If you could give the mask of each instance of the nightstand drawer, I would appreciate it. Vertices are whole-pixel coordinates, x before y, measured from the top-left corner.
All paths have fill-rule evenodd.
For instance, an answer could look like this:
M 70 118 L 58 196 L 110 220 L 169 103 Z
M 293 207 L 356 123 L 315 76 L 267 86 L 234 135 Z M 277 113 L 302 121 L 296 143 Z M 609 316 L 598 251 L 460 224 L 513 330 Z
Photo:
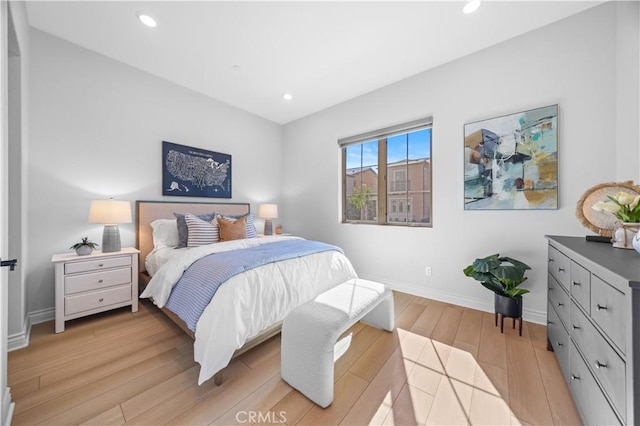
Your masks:
M 125 266 L 131 266 L 131 256 L 117 256 L 119 257 L 114 257 L 98 259 L 93 260 L 93 259 L 82 260 L 75 262 L 71 262 L 65 263 L 65 274 L 72 274 L 76 273 L 97 271 L 103 269 Z
M 93 273 L 70 276 L 65 276 L 65 295 L 104 288 L 119 285 L 132 283 L 132 276 L 131 267 L 119 269 L 102 271 Z
M 66 297 L 64 301 L 65 309 L 65 315 L 70 315 L 118 303 L 126 302 L 131 300 L 132 294 L 131 285 L 125 285 L 127 286 L 116 287 L 84 294 Z

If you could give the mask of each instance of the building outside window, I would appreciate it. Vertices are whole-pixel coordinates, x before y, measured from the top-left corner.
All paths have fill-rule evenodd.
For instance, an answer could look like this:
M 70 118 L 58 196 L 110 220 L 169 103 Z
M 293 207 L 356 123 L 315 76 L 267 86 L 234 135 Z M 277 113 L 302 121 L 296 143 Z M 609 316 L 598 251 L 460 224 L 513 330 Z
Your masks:
M 407 123 L 339 140 L 343 155 L 342 176 L 343 180 L 342 209 L 343 222 L 349 223 L 388 224 L 414 226 L 432 226 L 431 170 L 432 122 L 431 117 Z

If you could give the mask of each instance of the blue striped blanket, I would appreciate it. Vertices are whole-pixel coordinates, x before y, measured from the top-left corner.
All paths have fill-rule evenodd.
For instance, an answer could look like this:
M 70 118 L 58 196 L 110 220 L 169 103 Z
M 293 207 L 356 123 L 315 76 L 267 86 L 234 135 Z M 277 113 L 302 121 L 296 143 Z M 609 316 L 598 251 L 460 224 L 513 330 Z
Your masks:
M 184 273 L 173 289 L 165 306 L 176 314 L 186 323 L 190 330 L 194 331 L 197 323 L 204 310 L 220 286 L 229 279 L 238 274 L 251 269 L 274 262 L 306 256 L 316 253 L 333 250 L 343 253 L 339 247 L 315 241 L 297 239 L 277 242 L 236 250 L 211 254 L 195 261 Z

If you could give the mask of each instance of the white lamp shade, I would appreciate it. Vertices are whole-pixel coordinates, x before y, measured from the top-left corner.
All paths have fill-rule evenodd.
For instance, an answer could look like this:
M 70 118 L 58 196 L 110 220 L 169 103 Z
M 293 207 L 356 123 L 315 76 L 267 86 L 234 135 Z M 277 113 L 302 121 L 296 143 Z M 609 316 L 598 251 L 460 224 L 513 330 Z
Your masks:
M 276 204 L 261 204 L 260 206 L 259 204 L 258 216 L 261 218 L 270 219 L 277 218 L 278 216 L 278 208 Z
M 91 203 L 88 221 L 89 223 L 108 224 L 132 223 L 131 205 L 129 201 L 118 201 L 111 199 L 109 200 L 93 200 Z

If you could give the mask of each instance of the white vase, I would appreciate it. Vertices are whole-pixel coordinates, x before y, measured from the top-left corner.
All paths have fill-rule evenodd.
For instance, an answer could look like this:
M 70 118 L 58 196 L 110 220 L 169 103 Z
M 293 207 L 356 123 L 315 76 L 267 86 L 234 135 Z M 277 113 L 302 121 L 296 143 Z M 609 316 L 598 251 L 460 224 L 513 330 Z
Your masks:
M 633 241 L 636 235 L 640 230 L 640 223 L 617 222 L 613 234 L 612 241 L 613 247 L 627 249 L 634 249 Z
M 640 253 L 640 231 L 638 232 L 637 232 L 633 238 L 632 244 L 634 249 L 639 253 Z

